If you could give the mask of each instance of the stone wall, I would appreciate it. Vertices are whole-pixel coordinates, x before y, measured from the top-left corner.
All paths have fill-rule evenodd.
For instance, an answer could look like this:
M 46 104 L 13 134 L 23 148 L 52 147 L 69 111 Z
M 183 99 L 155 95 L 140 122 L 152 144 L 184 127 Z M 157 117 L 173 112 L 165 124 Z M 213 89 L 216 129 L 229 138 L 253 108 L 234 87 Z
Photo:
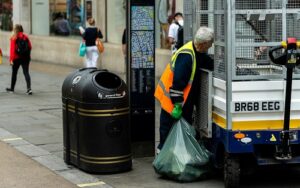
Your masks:
M 84 58 L 78 56 L 78 49 L 80 41 L 80 38 L 67 38 L 50 36 L 50 37 L 31 35 L 29 35 L 33 47 L 32 54 L 32 59 L 39 62 L 43 62 L 53 64 L 57 64 L 70 66 L 75 67 L 82 67 L 83 65 Z M 105 48 L 105 52 L 101 56 L 99 60 L 99 67 L 115 72 L 120 73 L 124 73 L 125 67 L 124 59 L 121 48 L 121 44 L 104 43 Z M 160 76 L 166 65 L 170 60 L 171 54 L 169 50 L 160 49 L 156 49 L 156 77 L 160 77 Z M 9 52 L 9 39 L 12 33 L 0 31 L 0 48 L 2 49 L 5 56 L 8 56 Z

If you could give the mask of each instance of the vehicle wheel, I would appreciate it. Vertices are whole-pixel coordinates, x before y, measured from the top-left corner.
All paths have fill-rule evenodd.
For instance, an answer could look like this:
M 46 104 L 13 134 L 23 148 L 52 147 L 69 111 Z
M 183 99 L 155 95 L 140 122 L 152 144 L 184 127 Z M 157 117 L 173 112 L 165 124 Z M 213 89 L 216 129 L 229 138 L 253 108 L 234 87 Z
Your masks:
M 225 188 L 238 188 L 240 183 L 240 165 L 240 161 L 238 157 L 232 156 L 228 154 L 225 156 L 224 167 L 224 180 Z

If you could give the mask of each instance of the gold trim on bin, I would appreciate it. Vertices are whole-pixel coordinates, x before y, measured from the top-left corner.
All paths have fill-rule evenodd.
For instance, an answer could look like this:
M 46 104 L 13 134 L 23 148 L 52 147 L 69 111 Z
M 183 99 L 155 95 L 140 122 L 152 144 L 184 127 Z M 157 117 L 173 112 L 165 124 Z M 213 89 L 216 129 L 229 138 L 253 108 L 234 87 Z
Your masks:
M 90 114 L 78 112 L 79 115 L 90 117 L 103 117 L 114 116 L 118 116 L 122 115 L 129 114 L 129 111 L 125 112 L 119 113 L 103 114 Z
M 130 158 L 122 160 L 114 161 L 104 161 L 106 162 L 98 161 L 92 161 L 80 158 L 80 161 L 87 162 L 85 163 L 98 164 L 113 164 L 126 162 L 131 160 L 131 156 Z
M 93 157 L 82 155 L 80 154 L 81 157 L 86 159 L 97 160 L 113 160 L 127 158 L 131 157 L 131 154 L 121 156 L 109 157 Z
M 117 116 L 129 114 L 129 107 L 125 107 L 125 108 L 114 109 L 106 110 L 91 110 L 82 108 L 78 108 L 78 114 L 82 116 L 93 117 L 102 117 Z M 75 113 L 75 106 L 73 105 L 68 105 L 68 111 L 74 113 Z M 66 110 L 66 106 L 63 102 L 63 110 Z M 91 112 L 89 113 L 84 113 L 86 112 Z
M 123 111 L 127 110 L 125 111 L 129 110 L 129 107 L 124 108 L 115 109 L 107 110 L 89 110 L 81 108 L 78 108 L 79 111 L 86 112 L 91 112 L 96 113 L 101 112 L 99 113 L 112 112 Z
M 93 157 L 80 154 L 80 161 L 87 162 L 85 163 L 98 164 L 113 164 L 120 163 L 124 162 L 129 161 L 132 159 L 132 154 L 125 155 L 121 156 L 109 157 Z M 77 152 L 73 150 L 70 150 L 70 153 L 72 157 L 77 158 Z M 66 152 L 65 148 L 64 147 L 64 152 Z

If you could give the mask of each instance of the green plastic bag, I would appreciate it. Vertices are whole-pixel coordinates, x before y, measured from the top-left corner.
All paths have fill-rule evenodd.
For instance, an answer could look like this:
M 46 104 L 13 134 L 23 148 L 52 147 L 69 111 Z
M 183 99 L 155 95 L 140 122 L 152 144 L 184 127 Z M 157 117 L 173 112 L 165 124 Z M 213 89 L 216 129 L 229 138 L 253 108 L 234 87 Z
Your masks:
M 80 57 L 81 57 L 85 56 L 86 52 L 86 47 L 85 42 L 82 41 L 80 44 L 78 53 Z
M 195 135 L 195 131 L 193 127 L 188 124 L 184 118 L 179 119 L 181 120 L 176 121 L 171 130 L 166 140 L 162 149 L 153 162 L 153 166 L 156 172 L 157 173 L 168 178 L 183 182 L 190 182 L 198 179 L 209 171 L 209 164 L 210 151 L 206 150 L 204 146 L 200 145 L 194 137 Z

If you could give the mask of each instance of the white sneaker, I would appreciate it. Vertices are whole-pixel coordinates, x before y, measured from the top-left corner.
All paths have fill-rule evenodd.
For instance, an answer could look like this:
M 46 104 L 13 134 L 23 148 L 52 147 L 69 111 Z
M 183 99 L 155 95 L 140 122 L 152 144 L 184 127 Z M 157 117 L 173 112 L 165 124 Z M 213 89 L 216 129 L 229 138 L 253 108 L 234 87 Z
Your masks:
M 159 154 L 161 150 L 157 148 L 156 151 L 156 155 L 158 155 Z
M 28 89 L 26 93 L 28 95 L 32 95 L 32 90 L 30 89 Z

